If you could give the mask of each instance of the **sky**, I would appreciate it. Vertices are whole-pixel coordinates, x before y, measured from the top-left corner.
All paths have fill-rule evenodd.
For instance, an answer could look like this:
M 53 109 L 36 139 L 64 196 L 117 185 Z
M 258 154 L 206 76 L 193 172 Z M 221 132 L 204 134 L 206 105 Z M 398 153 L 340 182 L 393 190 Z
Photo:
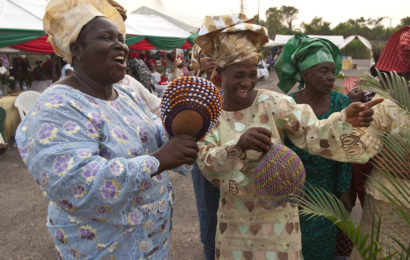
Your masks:
M 299 11 L 295 25 L 299 26 L 303 22 L 309 23 L 315 16 L 322 17 L 324 21 L 330 22 L 332 28 L 341 22 L 362 17 L 367 18 L 387 17 L 383 21 L 384 26 L 395 26 L 399 24 L 401 19 L 410 15 L 410 0 L 340 0 L 338 1 L 326 0 L 245 0 L 246 13 L 248 17 L 252 17 L 258 13 L 258 1 L 259 3 L 259 12 L 262 19 L 264 19 L 264 13 L 270 7 L 275 7 L 279 8 L 283 5 L 296 7 Z M 200 27 L 202 20 L 205 15 L 213 15 L 233 13 L 238 13 L 240 9 L 240 0 L 140 0 L 116 0 L 121 4 L 129 11 L 134 10 L 144 5 L 171 16 L 194 26 Z

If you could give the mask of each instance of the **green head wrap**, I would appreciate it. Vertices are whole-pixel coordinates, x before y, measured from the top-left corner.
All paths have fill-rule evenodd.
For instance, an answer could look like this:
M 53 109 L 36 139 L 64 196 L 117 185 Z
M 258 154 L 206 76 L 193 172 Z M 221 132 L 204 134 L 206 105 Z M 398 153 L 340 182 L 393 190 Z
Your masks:
M 282 52 L 275 63 L 274 67 L 279 79 L 278 87 L 286 93 L 298 82 L 300 82 L 299 88 L 302 88 L 304 84 L 302 79 L 301 72 L 314 66 L 321 63 L 328 62 L 334 63 L 336 75 L 340 72 L 342 65 L 342 60 L 341 53 L 338 47 L 328 40 L 320 38 L 311 38 L 303 34 L 297 34 L 289 40 L 284 47 Z

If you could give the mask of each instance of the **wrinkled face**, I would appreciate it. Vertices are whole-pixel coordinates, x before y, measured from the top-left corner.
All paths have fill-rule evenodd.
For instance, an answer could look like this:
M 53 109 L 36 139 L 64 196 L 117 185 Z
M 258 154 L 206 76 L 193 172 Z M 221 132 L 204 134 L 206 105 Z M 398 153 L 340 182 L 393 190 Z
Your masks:
M 223 69 L 219 72 L 222 80 L 222 85 L 224 93 L 224 103 L 233 104 L 245 106 L 245 107 L 251 105 L 256 94 L 253 91 L 258 81 L 257 72 L 257 65 L 250 60 L 246 60 L 240 63 L 236 63 L 228 67 Z
M 78 55 L 83 56 L 82 67 L 86 74 L 97 81 L 105 83 L 115 83 L 121 80 L 125 76 L 126 62 L 126 58 L 128 55 L 128 47 L 126 46 L 124 36 L 119 31 L 113 22 L 104 17 L 97 17 L 87 24 L 83 29 L 81 33 L 81 41 L 79 45 Z
M 326 63 L 321 63 L 317 65 L 302 72 L 302 76 L 307 88 L 316 92 L 324 94 L 330 93 L 333 88 L 335 79 L 335 71 L 334 64 L 330 62 L 324 62 Z

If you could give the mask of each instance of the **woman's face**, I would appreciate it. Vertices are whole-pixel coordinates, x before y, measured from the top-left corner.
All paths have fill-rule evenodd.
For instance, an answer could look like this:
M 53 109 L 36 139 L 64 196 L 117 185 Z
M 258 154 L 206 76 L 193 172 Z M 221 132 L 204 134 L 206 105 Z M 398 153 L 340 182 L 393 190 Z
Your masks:
M 230 110 L 236 110 L 243 109 L 251 105 L 255 96 L 254 89 L 258 81 L 257 72 L 257 65 L 249 60 L 245 60 L 245 61 L 238 63 L 232 65 L 226 68 L 222 69 L 219 73 L 222 80 L 222 85 L 224 93 L 224 106 L 228 104 L 230 108 L 224 108 Z M 236 108 L 231 107 L 232 106 Z
M 156 66 L 152 63 L 150 63 L 149 66 L 149 68 L 151 72 L 155 72 L 156 70 Z
M 86 74 L 95 80 L 104 84 L 111 84 L 117 82 L 124 78 L 126 67 L 126 57 L 128 57 L 128 47 L 126 46 L 124 36 L 119 31 L 113 22 L 104 17 L 98 17 L 90 22 L 85 29 L 82 43 L 79 44 L 79 55 L 83 57 L 83 64 L 82 68 Z
M 307 88 L 316 92 L 319 94 L 329 94 L 333 88 L 335 80 L 335 70 L 333 62 L 324 62 L 326 63 L 321 63 L 317 65 L 302 72 L 302 76 Z

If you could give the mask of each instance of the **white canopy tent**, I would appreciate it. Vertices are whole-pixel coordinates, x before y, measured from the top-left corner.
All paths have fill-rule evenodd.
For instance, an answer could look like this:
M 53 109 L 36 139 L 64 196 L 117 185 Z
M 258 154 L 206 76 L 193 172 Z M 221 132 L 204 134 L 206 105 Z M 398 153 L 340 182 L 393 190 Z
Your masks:
M 266 47 L 271 47 L 280 46 L 284 44 L 278 43 L 269 38 L 269 41 L 263 46 Z
M 47 2 L 45 1 L 16 0 L 15 0 L 0 0 L 0 28 L 17 29 L 39 30 L 43 30 L 43 24 L 42 19 L 45 9 Z
M 341 48 L 341 47 L 345 42 L 344 37 L 341 35 L 308 35 L 309 37 L 314 38 L 323 38 L 328 40 L 335 44 L 337 47 Z M 271 46 L 281 46 L 286 44 L 290 38 L 291 38 L 295 35 L 276 35 L 275 39 L 272 44 Z
M 163 37 L 172 37 L 185 38 L 190 36 L 191 34 L 183 29 L 165 19 L 160 16 L 156 15 L 148 15 L 131 13 L 127 15 L 128 17 L 125 23 L 126 27 L 127 34 L 132 35 L 160 36 Z
M 344 43 L 343 45 L 339 47 L 341 49 L 345 47 L 352 41 L 356 39 L 359 39 L 362 43 L 364 45 L 370 50 L 372 50 L 372 47 L 370 42 L 365 38 L 359 35 L 353 35 L 346 38 Z
M 0 0 L 0 28 L 14 29 L 39 30 L 43 30 L 43 25 L 41 12 L 44 13 L 46 2 L 35 2 L 28 0 Z M 22 51 L 9 47 L 0 47 L 0 52 L 5 53 L 18 53 Z
M 0 0 L 0 30 L 5 35 L 9 34 L 8 30 L 13 30 L 13 33 L 17 34 L 19 30 L 24 30 L 24 36 L 21 36 L 22 39 L 28 38 L 32 35 L 39 34 L 43 31 L 43 23 L 42 19 L 44 14 L 47 3 L 47 1 L 18 0 Z M 149 14 L 135 13 L 128 13 L 128 18 L 125 24 L 127 33 L 129 35 L 152 37 L 163 37 L 166 39 L 186 39 L 191 36 L 190 32 L 182 28 L 179 23 L 173 23 L 169 17 L 155 13 L 155 9 L 153 13 Z M 22 51 L 3 44 L 0 52 L 5 53 L 20 52 Z
M 44 14 L 47 3 L 46 1 L 18 0 L 0 0 L 0 28 L 17 29 L 43 30 L 43 25 L 42 18 Z M 150 14 L 145 14 L 135 11 L 132 13 L 127 13 L 128 18 L 125 23 L 127 34 L 136 35 L 143 35 L 167 37 L 173 37 L 184 38 L 188 37 L 192 34 L 176 24 L 164 18 L 162 15 L 154 13 Z
M 194 33 L 200 29 L 196 27 L 179 20 L 150 8 L 146 6 L 141 6 L 141 7 L 131 12 L 132 15 L 133 14 L 152 15 L 160 17 L 164 19 L 182 29 L 190 33 Z M 130 15 L 130 13 L 127 13 L 127 15 Z

